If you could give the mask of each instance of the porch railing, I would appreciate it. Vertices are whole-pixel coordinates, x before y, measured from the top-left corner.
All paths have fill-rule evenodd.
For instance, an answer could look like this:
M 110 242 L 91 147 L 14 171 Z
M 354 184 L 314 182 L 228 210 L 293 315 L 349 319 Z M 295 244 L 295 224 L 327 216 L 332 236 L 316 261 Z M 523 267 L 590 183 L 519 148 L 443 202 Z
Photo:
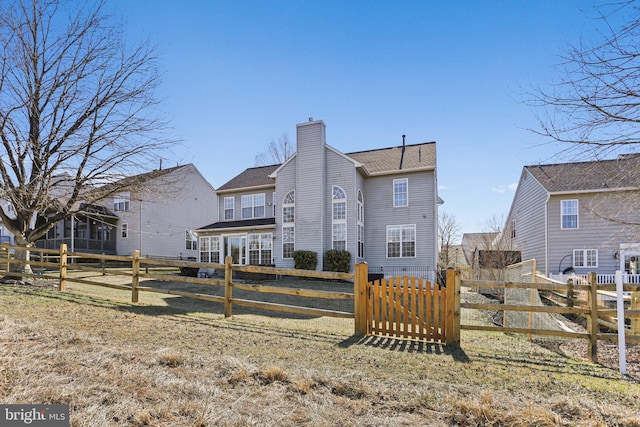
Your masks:
M 59 238 L 57 239 L 52 239 L 40 240 L 36 242 L 36 248 L 45 249 L 58 249 L 62 243 L 76 251 L 87 251 L 99 253 L 115 254 L 116 248 L 116 241 L 105 241 L 97 239 L 87 239 L 77 238 L 73 239 L 73 244 L 71 238 Z

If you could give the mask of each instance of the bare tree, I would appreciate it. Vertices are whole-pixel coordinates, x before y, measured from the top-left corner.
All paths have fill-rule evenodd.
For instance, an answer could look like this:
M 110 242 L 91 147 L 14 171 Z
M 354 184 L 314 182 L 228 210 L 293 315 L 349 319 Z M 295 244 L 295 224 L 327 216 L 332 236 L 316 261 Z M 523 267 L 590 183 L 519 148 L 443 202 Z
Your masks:
M 111 18 L 103 12 L 103 2 L 67 3 L 62 0 L 4 0 L 0 7 L 0 198 L 7 200 L 13 209 L 0 208 L 0 219 L 14 235 L 18 245 L 31 246 L 59 220 L 72 216 L 88 203 L 95 203 L 124 189 L 119 185 L 131 185 L 124 177 L 150 164 L 158 164 L 158 159 L 169 143 L 161 134 L 165 124 L 156 112 L 155 90 L 159 81 L 154 50 L 147 42 L 130 49 L 124 46 L 121 27 L 111 23 Z M 23 256 L 28 259 L 28 250 Z
M 599 158 L 613 151 L 638 147 L 640 143 L 640 57 L 640 8 L 632 1 L 614 2 L 598 7 L 599 18 L 607 30 L 598 33 L 595 41 L 571 46 L 563 57 L 560 81 L 547 90 L 539 88 L 532 94 L 531 104 L 538 107 L 539 128 L 534 131 L 554 142 L 563 143 L 567 151 L 577 151 L 592 158 Z M 625 22 L 618 26 L 613 24 L 620 16 Z
M 264 151 L 255 156 L 255 166 L 263 166 L 275 164 L 283 164 L 295 151 L 294 145 L 290 142 L 289 137 L 287 132 L 283 132 L 276 142 L 273 138 Z
M 594 216 L 619 225 L 625 229 L 625 233 L 640 236 L 640 222 L 636 213 L 640 207 L 640 192 L 636 190 L 640 185 L 640 172 L 631 153 L 638 152 L 640 144 L 640 7 L 634 0 L 623 0 L 618 2 L 606 3 L 596 8 L 598 21 L 604 29 L 576 45 L 570 46 L 562 57 L 560 80 L 548 89 L 537 88 L 532 95 L 529 103 L 537 108 L 538 128 L 533 131 L 552 143 L 559 143 L 560 154 L 574 159 L 599 160 L 618 154 L 619 166 L 616 171 L 611 167 L 606 176 L 606 188 L 584 205 L 585 211 Z
M 515 245 L 512 237 L 510 224 L 503 229 L 504 219 L 494 215 L 486 221 L 485 232 L 479 235 L 479 240 L 475 249 L 473 258 L 473 268 L 476 269 L 476 276 L 492 280 L 504 280 L 504 274 L 506 267 L 521 261 L 521 256 Z
M 439 214 L 438 223 L 438 236 L 440 252 L 439 259 L 440 268 L 445 268 L 451 266 L 451 250 L 453 245 L 460 237 L 460 225 L 457 221 L 454 215 L 443 211 Z

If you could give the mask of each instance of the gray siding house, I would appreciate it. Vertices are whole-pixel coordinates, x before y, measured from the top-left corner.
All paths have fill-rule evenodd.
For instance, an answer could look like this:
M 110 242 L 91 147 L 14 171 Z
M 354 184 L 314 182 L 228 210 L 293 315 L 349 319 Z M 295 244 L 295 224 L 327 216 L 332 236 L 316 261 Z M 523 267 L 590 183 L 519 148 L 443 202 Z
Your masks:
M 282 164 L 247 169 L 218 188 L 218 220 L 197 230 L 200 249 L 199 260 L 205 262 L 223 262 L 225 255 L 231 256 L 235 264 L 258 264 L 294 268 L 293 251 L 308 250 L 317 253 L 319 270 L 323 269 L 323 255 L 329 249 L 346 250 L 352 254 L 352 263 L 368 262 L 370 271 L 391 275 L 401 274 L 420 275 L 433 279 L 437 260 L 437 211 L 440 200 L 437 194 L 436 161 L 436 146 L 434 142 L 411 145 L 404 145 L 345 154 L 326 144 L 326 128 L 323 121 L 311 121 L 297 125 L 297 152 Z
M 571 271 L 581 275 L 593 271 L 603 275 L 611 275 L 618 271 L 634 275 L 638 273 L 637 261 L 640 256 L 640 216 L 640 155 L 621 155 L 617 159 L 585 162 L 524 166 L 505 226 L 502 238 L 513 240 L 514 247 L 521 251 L 523 260 L 536 259 L 538 270 L 550 275 Z

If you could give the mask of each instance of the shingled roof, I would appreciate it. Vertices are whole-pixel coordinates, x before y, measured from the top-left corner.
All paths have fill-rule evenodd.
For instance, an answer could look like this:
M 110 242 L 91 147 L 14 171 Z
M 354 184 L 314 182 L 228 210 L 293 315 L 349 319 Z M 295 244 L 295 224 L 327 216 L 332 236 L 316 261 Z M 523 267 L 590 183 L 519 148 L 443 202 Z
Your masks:
M 426 169 L 434 169 L 436 166 L 436 146 L 435 142 L 424 143 L 404 146 L 404 156 L 403 153 L 403 147 L 401 146 L 350 153 L 347 156 L 363 164 L 370 174 L 380 174 L 404 171 Z
M 640 188 L 640 155 L 621 155 L 617 159 L 585 162 L 525 166 L 526 170 L 550 193 L 568 192 L 601 191 L 605 190 L 618 189 Z
M 218 188 L 218 191 L 223 191 L 227 190 L 263 186 L 275 184 L 275 179 L 268 177 L 281 165 L 274 165 L 249 168 L 233 178 L 222 186 Z
M 436 142 L 429 142 L 420 144 L 408 145 L 404 147 L 400 146 L 349 153 L 346 156 L 364 165 L 367 172 L 372 175 L 391 173 L 402 171 L 406 172 L 414 170 L 434 169 L 436 165 Z M 217 189 L 218 191 L 233 190 L 263 186 L 274 185 L 275 181 L 269 176 L 281 166 L 281 164 L 267 166 L 248 168 Z

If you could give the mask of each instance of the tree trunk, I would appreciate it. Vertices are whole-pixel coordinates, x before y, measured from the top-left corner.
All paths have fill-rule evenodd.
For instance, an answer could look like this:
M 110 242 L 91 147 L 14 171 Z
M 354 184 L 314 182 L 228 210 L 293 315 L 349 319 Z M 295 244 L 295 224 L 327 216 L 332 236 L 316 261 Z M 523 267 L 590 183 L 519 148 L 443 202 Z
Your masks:
M 30 250 L 33 246 L 33 242 L 28 242 L 23 238 L 16 236 L 15 242 L 17 246 L 26 248 L 28 249 L 15 249 L 14 258 L 16 260 L 28 262 L 30 259 L 31 250 Z M 33 272 L 30 264 L 26 263 L 12 263 L 10 266 L 10 272 L 13 272 L 29 274 L 33 274 Z

